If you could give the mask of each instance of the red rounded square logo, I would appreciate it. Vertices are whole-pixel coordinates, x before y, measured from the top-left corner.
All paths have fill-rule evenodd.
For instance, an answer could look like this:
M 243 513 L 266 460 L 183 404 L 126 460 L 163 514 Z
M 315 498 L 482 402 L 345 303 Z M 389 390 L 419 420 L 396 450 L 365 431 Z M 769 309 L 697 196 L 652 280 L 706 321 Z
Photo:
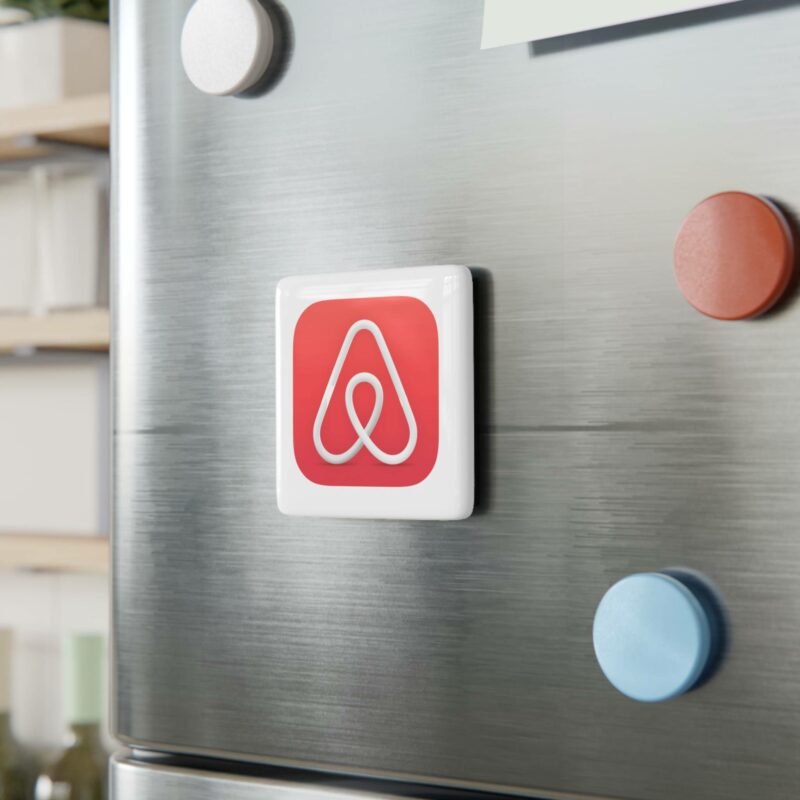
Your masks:
M 296 462 L 303 475 L 314 483 L 330 486 L 372 486 L 395 487 L 417 485 L 429 475 L 436 461 L 439 444 L 439 377 L 438 334 L 435 316 L 424 302 L 410 296 L 326 300 L 314 303 L 303 311 L 295 327 L 292 350 L 293 398 L 293 445 Z

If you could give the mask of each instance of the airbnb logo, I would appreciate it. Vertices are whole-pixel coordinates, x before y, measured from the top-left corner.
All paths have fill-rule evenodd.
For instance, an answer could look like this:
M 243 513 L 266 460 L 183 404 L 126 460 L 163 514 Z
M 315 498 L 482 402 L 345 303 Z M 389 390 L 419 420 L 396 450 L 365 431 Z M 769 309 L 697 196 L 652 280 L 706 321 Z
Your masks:
M 288 276 L 279 282 L 276 294 L 276 482 L 278 507 L 285 515 L 389 519 L 452 520 L 470 516 L 474 500 L 474 457 L 472 277 L 468 268 L 454 265 Z
M 380 328 L 373 321 L 361 320 L 352 325 L 348 331 L 328 382 L 314 424 L 313 434 L 315 447 L 322 458 L 330 464 L 341 464 L 350 461 L 365 445 L 374 457 L 385 464 L 400 464 L 407 460 L 415 448 L 417 440 L 417 425 L 405 391 Z M 355 335 L 362 330 L 370 332 L 375 339 L 396 391 L 408 426 L 408 440 L 406 446 L 397 454 L 387 454 L 370 437 L 380 417 L 383 407 L 383 385 L 373 373 L 360 372 L 350 379 L 345 390 L 345 402 L 349 420 L 358 438 L 349 449 L 337 454 L 330 453 L 322 443 L 321 430 L 336 384 Z M 362 424 L 355 409 L 353 398 L 355 387 L 365 382 L 372 387 L 375 395 L 373 407 L 366 426 Z
M 327 485 L 403 486 L 417 483 L 427 475 L 436 460 L 439 434 L 438 405 L 438 336 L 435 319 L 424 303 L 412 297 L 380 297 L 376 298 L 322 301 L 309 306 L 299 319 L 294 335 L 294 449 L 298 466 L 310 480 Z

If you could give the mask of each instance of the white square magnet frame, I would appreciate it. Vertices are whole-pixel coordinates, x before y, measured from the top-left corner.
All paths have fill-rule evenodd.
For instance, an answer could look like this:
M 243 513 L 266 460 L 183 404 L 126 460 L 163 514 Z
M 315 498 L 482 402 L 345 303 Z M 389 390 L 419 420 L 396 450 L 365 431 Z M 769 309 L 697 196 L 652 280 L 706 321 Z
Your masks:
M 277 500 L 280 511 L 288 515 L 339 518 L 454 520 L 470 517 L 474 506 L 474 373 L 472 278 L 467 267 L 447 265 L 292 277 L 279 281 L 276 296 L 277 397 L 276 406 L 277 436 Z M 371 299 L 376 298 L 417 298 L 434 315 L 438 342 L 438 445 L 432 469 L 418 484 L 398 486 L 326 485 L 309 480 L 300 468 L 295 453 L 294 431 L 293 360 L 295 330 L 302 314 L 313 305 L 328 300 Z M 329 389 L 337 382 L 336 367 L 331 363 Z M 346 356 L 348 344 L 336 344 L 340 359 Z M 357 330 L 364 320 L 351 327 Z M 312 401 L 323 404 L 323 397 Z

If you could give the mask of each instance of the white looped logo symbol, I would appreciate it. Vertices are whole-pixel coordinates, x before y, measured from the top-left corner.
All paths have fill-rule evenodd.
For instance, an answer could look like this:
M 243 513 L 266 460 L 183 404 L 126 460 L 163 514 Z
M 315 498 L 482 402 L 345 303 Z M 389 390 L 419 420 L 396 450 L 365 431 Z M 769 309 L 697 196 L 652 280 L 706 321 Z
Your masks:
M 351 326 L 346 335 L 324 392 L 313 426 L 313 439 L 316 450 L 325 461 L 332 464 L 343 464 L 349 462 L 364 446 L 377 459 L 386 465 L 397 465 L 407 460 L 415 448 L 417 440 L 417 428 L 416 421 L 392 357 L 382 333 L 377 324 L 369 320 L 359 320 Z M 345 360 L 356 334 L 363 330 L 372 334 L 383 358 L 396 392 L 409 429 L 408 442 L 402 450 L 394 454 L 387 453 L 375 444 L 371 436 L 382 413 L 384 395 L 381 383 L 373 373 L 361 372 L 350 378 L 345 390 L 345 404 L 349 420 L 356 434 L 356 441 L 342 453 L 332 453 L 325 448 L 321 436 L 321 429 Z M 353 396 L 355 388 L 362 383 L 367 383 L 373 388 L 375 395 L 373 408 L 366 426 L 362 424 L 354 407 Z

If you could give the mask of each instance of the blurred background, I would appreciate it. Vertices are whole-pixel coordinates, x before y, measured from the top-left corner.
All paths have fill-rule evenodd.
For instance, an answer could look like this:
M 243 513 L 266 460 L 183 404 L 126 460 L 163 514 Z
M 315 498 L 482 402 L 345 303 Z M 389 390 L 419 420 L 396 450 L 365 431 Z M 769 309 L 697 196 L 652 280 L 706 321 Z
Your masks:
M 68 787 L 76 756 L 63 768 L 65 742 L 90 750 L 96 747 L 85 728 L 95 726 L 108 749 L 104 679 L 109 608 L 108 573 L 109 494 L 108 289 L 108 217 L 109 55 L 108 2 L 57 0 L 0 0 L 0 630 L 0 767 L 4 774 L 0 797 L 96 797 Z M 8 767 L 17 757 L 35 774 L 16 795 Z

